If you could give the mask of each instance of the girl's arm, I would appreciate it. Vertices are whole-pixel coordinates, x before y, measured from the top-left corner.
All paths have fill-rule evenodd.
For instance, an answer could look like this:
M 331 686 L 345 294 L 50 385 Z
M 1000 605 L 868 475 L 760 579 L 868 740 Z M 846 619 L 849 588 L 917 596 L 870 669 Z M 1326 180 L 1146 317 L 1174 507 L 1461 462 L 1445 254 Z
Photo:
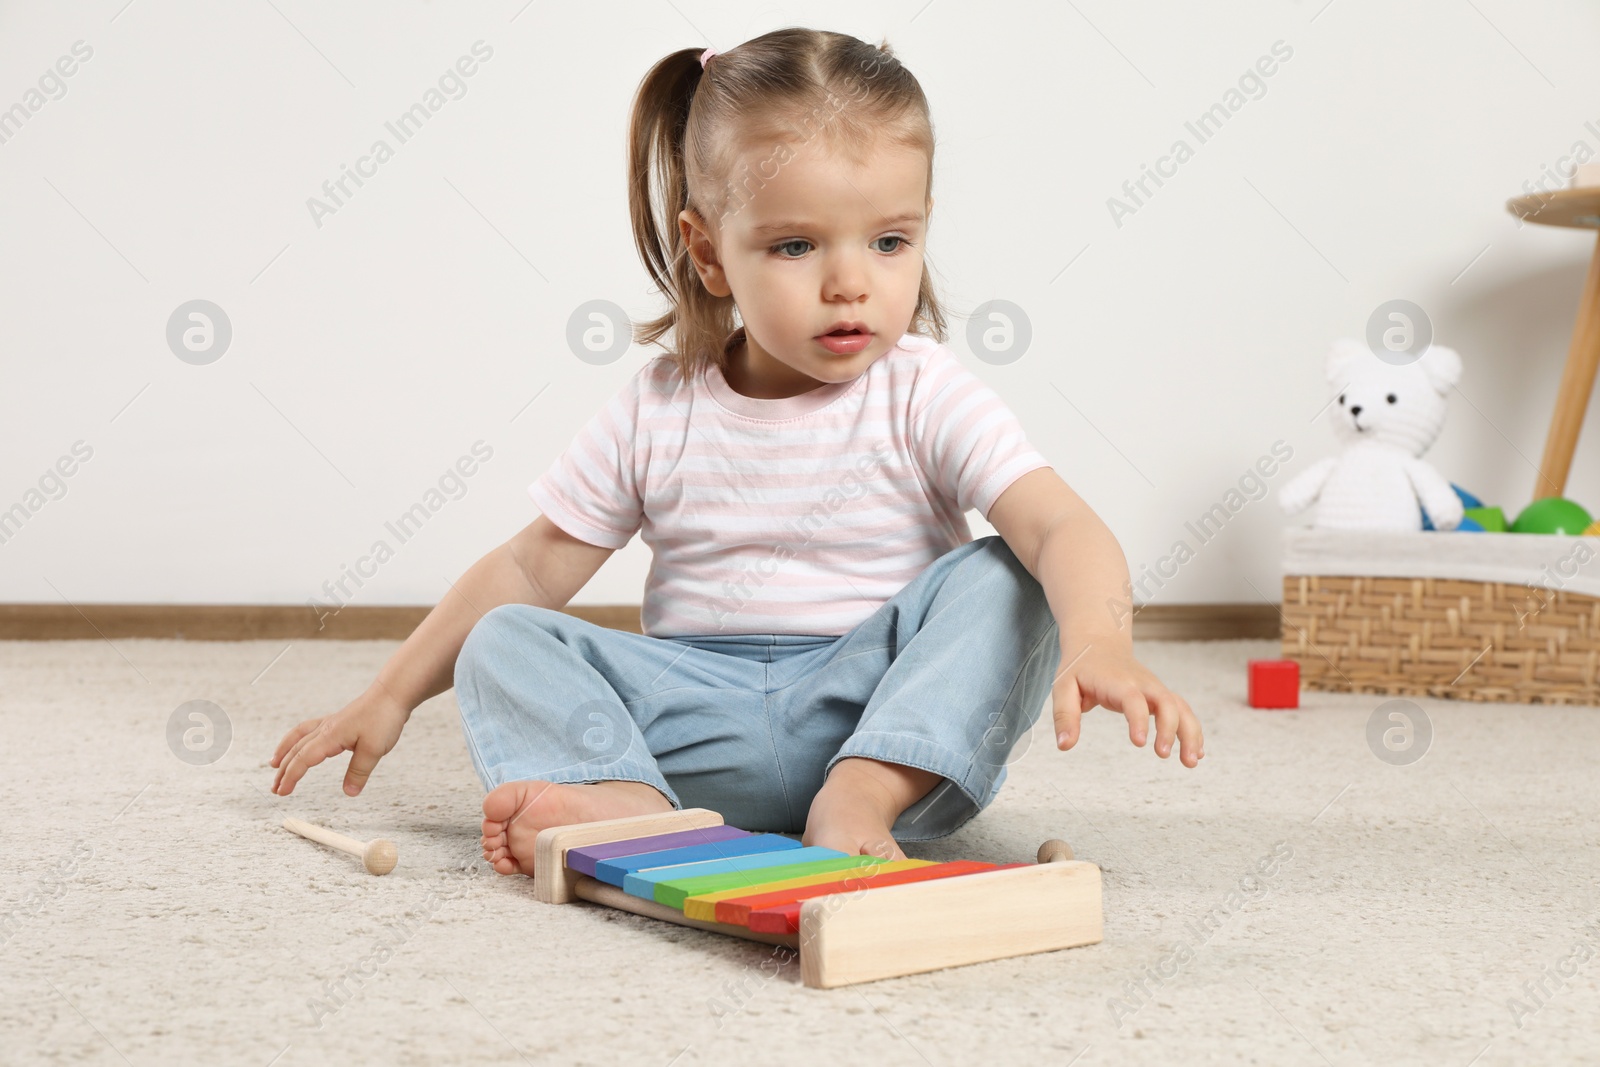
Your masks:
M 512 602 L 562 609 L 615 550 L 594 546 L 571 536 L 542 516 L 471 566 L 384 665 L 368 689 L 336 714 L 305 720 L 290 730 L 278 744 L 270 764 L 278 769 L 271 791 L 287 796 L 308 769 L 343 751 L 353 752 L 344 782 L 344 791 L 352 797 L 360 792 L 379 760 L 393 748 L 412 711 L 425 700 L 452 687 L 456 660 L 470 630 L 491 608 Z
M 382 688 L 409 712 L 426 700 L 452 687 L 456 658 L 472 626 L 493 607 L 510 603 L 523 603 L 558 610 L 563 608 L 615 551 L 580 541 L 540 515 L 533 523 L 480 559 L 464 574 L 380 670 L 373 685 Z
M 1175 739 L 1181 743 L 1180 760 L 1193 768 L 1203 754 L 1201 727 L 1186 701 L 1171 691 L 1133 657 L 1128 569 L 1120 546 L 1104 521 L 1050 468 L 1039 468 L 1017 479 L 1001 495 L 986 516 L 1019 560 L 1041 585 L 1060 631 L 1061 668 L 1051 690 L 1059 749 L 1069 749 L 1078 741 L 1080 713 L 1100 705 L 1126 715 L 1131 742 L 1144 746 L 1150 716 L 1156 717 L 1156 753 L 1166 759 Z

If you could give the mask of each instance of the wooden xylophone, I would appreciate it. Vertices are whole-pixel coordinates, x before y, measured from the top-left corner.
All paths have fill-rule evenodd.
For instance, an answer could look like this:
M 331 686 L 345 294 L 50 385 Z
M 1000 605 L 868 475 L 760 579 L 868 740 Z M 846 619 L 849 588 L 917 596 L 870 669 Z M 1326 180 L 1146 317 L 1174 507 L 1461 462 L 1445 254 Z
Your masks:
M 1066 843 L 1052 840 L 1041 846 L 1038 864 L 898 861 L 807 846 L 783 835 L 754 833 L 726 825 L 715 810 L 693 809 L 543 829 L 536 837 L 534 887 L 538 900 L 558 904 L 580 899 L 679 924 L 797 950 L 806 987 L 825 988 L 1100 942 L 1103 923 L 1100 870 L 1095 864 L 1074 860 Z

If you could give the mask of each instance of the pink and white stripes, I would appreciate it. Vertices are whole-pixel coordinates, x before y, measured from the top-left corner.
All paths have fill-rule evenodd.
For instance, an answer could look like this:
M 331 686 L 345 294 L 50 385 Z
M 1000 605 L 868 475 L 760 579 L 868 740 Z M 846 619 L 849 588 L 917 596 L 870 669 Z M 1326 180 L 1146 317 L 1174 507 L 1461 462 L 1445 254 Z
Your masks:
M 987 513 L 1002 491 L 1025 472 L 1050 465 L 1029 443 L 1017 418 L 993 390 L 959 363 L 952 351 L 928 338 L 909 333 L 857 378 L 784 399 L 756 399 L 734 392 L 716 368 L 686 383 L 667 356 L 653 358 L 609 400 L 529 491 L 536 506 L 557 526 L 590 544 L 619 549 L 639 530 L 654 554 L 643 598 L 643 631 L 657 637 L 720 634 L 844 635 L 942 554 L 972 539 L 964 511 Z

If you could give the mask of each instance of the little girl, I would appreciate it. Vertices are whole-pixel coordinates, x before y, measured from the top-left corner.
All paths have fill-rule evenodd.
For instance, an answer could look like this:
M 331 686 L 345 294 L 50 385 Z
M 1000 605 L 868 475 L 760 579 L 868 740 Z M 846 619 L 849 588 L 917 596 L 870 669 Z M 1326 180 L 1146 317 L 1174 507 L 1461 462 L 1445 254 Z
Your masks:
M 1203 754 L 1201 729 L 1189 706 L 1135 659 L 1123 601 L 1129 574 L 1114 535 L 1038 453 L 1005 403 L 953 355 L 922 251 L 931 212 L 932 126 L 921 86 L 887 48 L 836 33 L 793 28 L 766 33 L 727 52 L 681 50 L 658 62 L 639 85 L 630 125 L 630 205 L 637 248 L 671 308 L 636 331 L 640 344 L 672 335 L 672 351 L 645 363 L 529 490 L 541 517 L 472 567 L 387 663 L 369 689 L 336 714 L 299 723 L 276 747 L 274 793 L 287 796 L 310 766 L 350 750 L 345 792 L 356 796 L 417 705 L 454 683 L 470 756 L 484 785 L 483 854 L 499 873 L 533 873 L 533 841 L 540 828 L 693 806 L 711 808 L 742 829 L 800 833 L 803 844 L 904 859 L 896 842 L 946 836 L 995 800 L 1015 748 L 1051 697 L 1058 749 L 1076 743 L 1081 712 L 1099 705 L 1126 715 L 1131 742 L 1142 747 L 1153 716 L 1156 753 L 1194 767 Z M 559 611 L 637 531 L 653 550 L 639 634 L 603 628 Z M 973 541 L 963 513 L 976 507 L 999 533 Z

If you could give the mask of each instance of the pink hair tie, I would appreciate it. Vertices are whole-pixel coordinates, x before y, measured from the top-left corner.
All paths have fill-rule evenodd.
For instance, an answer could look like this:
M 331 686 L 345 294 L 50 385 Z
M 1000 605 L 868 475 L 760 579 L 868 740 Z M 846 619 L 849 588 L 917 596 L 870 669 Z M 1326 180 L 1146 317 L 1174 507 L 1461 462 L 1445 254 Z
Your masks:
M 710 58 L 719 53 L 713 48 L 709 47 L 702 52 L 700 59 L 700 64 L 704 70 Z

